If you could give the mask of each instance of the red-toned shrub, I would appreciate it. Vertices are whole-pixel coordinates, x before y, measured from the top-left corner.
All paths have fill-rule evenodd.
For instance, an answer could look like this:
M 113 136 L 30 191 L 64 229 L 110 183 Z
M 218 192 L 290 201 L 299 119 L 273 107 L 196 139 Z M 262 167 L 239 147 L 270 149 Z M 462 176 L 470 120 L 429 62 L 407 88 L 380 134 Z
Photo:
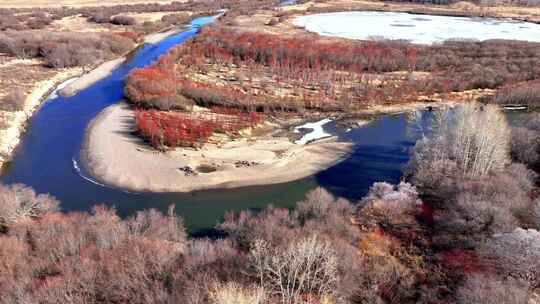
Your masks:
M 226 115 L 222 114 L 203 116 L 194 114 L 180 113 L 169 113 L 152 110 L 148 111 L 144 110 L 136 110 L 135 115 L 138 131 L 144 137 L 156 148 L 171 147 L 200 147 L 205 143 L 214 132 L 219 132 L 233 135 L 240 130 L 257 124 L 262 120 L 261 115 L 254 113 L 218 110 L 222 112 L 228 112 Z
M 441 262 L 444 266 L 452 269 L 452 271 L 457 271 L 465 273 L 471 273 L 484 272 L 488 270 L 488 266 L 479 259 L 474 251 L 468 251 L 456 249 L 454 250 L 441 252 L 439 255 L 440 256 Z
M 154 66 L 146 68 L 134 70 L 126 79 L 125 93 L 129 100 L 137 105 L 144 107 L 154 107 L 162 110 L 179 109 L 187 109 L 193 105 L 192 101 L 183 97 L 180 93 L 181 87 L 178 81 L 171 71 L 162 68 L 158 66 Z

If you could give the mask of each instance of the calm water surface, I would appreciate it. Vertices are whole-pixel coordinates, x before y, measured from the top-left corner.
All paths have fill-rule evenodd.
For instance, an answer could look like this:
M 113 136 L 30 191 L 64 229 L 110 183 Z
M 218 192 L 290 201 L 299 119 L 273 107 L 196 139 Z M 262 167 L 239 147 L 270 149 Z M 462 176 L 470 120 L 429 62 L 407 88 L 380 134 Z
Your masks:
M 350 158 L 334 167 L 309 178 L 278 185 L 250 187 L 236 189 L 203 191 L 186 194 L 176 193 L 129 193 L 122 190 L 100 186 L 86 179 L 75 169 L 74 164 L 78 159 L 86 128 L 91 120 L 106 107 L 123 99 L 123 79 L 132 69 L 149 65 L 170 48 L 197 34 L 197 26 L 189 30 L 169 38 L 156 45 L 147 45 L 138 50 L 130 59 L 110 76 L 72 97 L 59 97 L 49 100 L 32 119 L 27 132 L 12 161 L 4 172 L 0 179 L 4 183 L 23 183 L 33 187 L 38 192 L 48 192 L 62 201 L 62 211 L 88 210 L 97 203 L 116 207 L 120 215 L 126 216 L 143 209 L 154 208 L 166 211 L 168 205 L 175 204 L 177 213 L 183 216 L 191 233 L 204 233 L 222 219 L 225 212 L 247 209 L 259 210 L 270 204 L 282 207 L 294 207 L 295 202 L 303 199 L 308 191 L 318 186 L 326 187 L 335 194 L 356 201 L 364 195 L 374 181 L 398 182 L 401 176 L 401 168 L 408 159 L 409 151 L 415 141 L 414 126 L 405 114 L 383 117 L 362 128 L 347 132 L 332 124 L 328 124 L 328 130 L 344 139 L 356 142 L 356 147 Z M 202 25 L 211 21 L 212 17 L 196 19 L 194 25 Z

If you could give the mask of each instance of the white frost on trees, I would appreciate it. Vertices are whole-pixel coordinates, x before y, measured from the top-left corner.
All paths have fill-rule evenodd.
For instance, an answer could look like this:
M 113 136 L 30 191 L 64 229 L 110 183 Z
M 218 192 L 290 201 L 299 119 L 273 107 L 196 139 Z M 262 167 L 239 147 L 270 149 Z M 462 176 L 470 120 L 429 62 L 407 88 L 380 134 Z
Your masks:
M 462 176 L 475 177 L 482 176 L 490 172 L 502 170 L 510 161 L 510 129 L 504 115 L 497 105 L 481 105 L 477 103 L 470 103 L 459 107 L 452 111 L 448 111 L 439 116 L 437 128 L 434 134 L 420 141 L 415 149 L 413 162 L 418 172 L 429 171 L 432 166 L 443 163 L 455 163 L 458 171 Z
M 487 242 L 482 251 L 487 255 L 494 256 L 497 260 L 496 265 L 504 270 L 509 274 L 518 277 L 534 284 L 538 283 L 540 279 L 540 233 L 538 230 L 517 228 L 512 233 L 496 234 Z
M 48 212 L 54 211 L 58 209 L 59 202 L 52 196 L 45 194 L 41 194 L 37 195 L 33 189 L 20 184 L 16 184 L 11 186 L 5 186 L 0 184 L 0 227 L 4 226 L 8 226 L 22 220 L 32 218 L 36 218 L 41 216 Z

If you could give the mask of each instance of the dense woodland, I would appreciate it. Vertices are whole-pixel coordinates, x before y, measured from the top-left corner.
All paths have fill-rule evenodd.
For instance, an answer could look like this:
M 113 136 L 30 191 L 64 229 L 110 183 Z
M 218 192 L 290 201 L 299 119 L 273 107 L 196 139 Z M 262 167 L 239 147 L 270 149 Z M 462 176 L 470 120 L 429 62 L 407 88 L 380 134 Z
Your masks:
M 540 44 L 523 42 L 493 40 L 484 42 L 460 41 L 450 41 L 432 46 L 421 46 L 395 41 L 380 41 L 358 42 L 338 39 L 330 44 L 315 36 L 286 38 L 270 34 L 232 30 L 225 27 L 214 26 L 205 28 L 203 32 L 191 41 L 178 47 L 162 58 L 157 66 L 143 71 L 137 71 L 128 79 L 126 93 L 131 100 L 142 105 L 163 108 L 160 96 L 177 95 L 177 106 L 181 107 L 188 99 L 203 104 L 241 105 L 255 107 L 293 108 L 298 107 L 328 109 L 342 109 L 369 104 L 401 101 L 435 93 L 458 92 L 475 89 L 493 89 L 503 86 L 534 80 L 540 78 Z M 292 94 L 261 101 L 259 92 L 250 85 L 250 78 L 263 77 L 272 74 L 270 81 L 277 90 L 292 87 L 304 88 L 297 97 Z M 236 78 L 246 78 L 227 86 L 223 86 L 193 79 L 183 73 L 208 74 L 219 69 L 237 71 Z M 166 79 L 166 81 L 145 81 L 152 78 L 155 73 L 155 79 Z M 536 85 L 535 81 L 524 84 Z
M 156 65 L 133 71 L 126 80 L 125 94 L 136 107 L 166 111 L 175 110 L 189 113 L 192 106 L 235 108 L 246 113 L 261 112 L 284 112 L 325 111 L 342 112 L 353 111 L 375 104 L 404 103 L 420 100 L 430 100 L 435 96 L 444 98 L 445 94 L 480 89 L 499 89 L 495 96 L 484 96 L 486 101 L 502 104 L 533 104 L 538 102 L 540 70 L 540 44 L 523 42 L 495 40 L 482 42 L 466 41 L 449 41 L 431 46 L 421 46 L 399 41 L 367 41 L 361 42 L 335 38 L 330 42 L 315 35 L 288 38 L 270 34 L 238 30 L 226 26 L 206 26 L 199 35 L 163 56 Z M 178 136 L 170 139 L 163 123 L 157 123 L 153 132 L 148 132 L 146 123 L 138 116 L 137 122 L 140 133 L 157 147 L 155 138 L 162 138 L 160 142 L 178 142 Z M 206 142 L 212 132 L 194 138 L 189 134 L 180 136 L 183 142 Z M 205 125 L 205 120 L 184 123 L 179 121 L 174 125 Z M 204 129 L 215 129 L 209 121 Z M 176 115 L 184 122 L 187 115 Z M 182 128 L 176 128 L 176 133 L 182 133 Z
M 315 189 L 292 210 L 269 207 L 257 214 L 247 211 L 226 215 L 224 222 L 215 227 L 224 235 L 216 239 L 190 238 L 172 207 L 166 216 L 154 210 L 141 211 L 126 219 L 119 218 L 113 209 L 97 206 L 89 213 L 58 213 L 59 202 L 47 195 L 39 195 L 22 185 L 0 186 L 0 302 L 5 303 L 213 303 L 220 304 L 253 303 L 525 303 L 540 283 L 540 206 L 536 197 L 536 173 L 530 168 L 538 168 L 538 149 L 522 150 L 523 137 L 512 135 L 527 132 L 528 140 L 538 143 L 540 139 L 539 115 L 528 116 L 519 127 L 509 128 L 503 113 L 496 107 L 471 103 L 450 113 L 440 113 L 435 129 L 418 142 L 408 169 L 408 181 L 395 185 L 375 182 L 366 197 L 356 203 L 336 198 L 324 189 Z

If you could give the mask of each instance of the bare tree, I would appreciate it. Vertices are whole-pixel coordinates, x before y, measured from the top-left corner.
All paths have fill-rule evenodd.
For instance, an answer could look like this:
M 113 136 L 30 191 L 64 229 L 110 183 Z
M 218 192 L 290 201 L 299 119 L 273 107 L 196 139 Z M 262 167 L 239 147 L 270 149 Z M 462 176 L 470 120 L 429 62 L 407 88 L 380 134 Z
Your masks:
M 540 283 L 540 232 L 533 229 L 524 230 L 526 229 L 517 228 L 513 232 L 494 235 L 481 249 L 484 255 L 492 257 L 496 260 L 495 265 L 505 274 L 524 280 L 534 285 Z
M 59 202 L 52 196 L 45 194 L 36 194 L 33 189 L 20 184 L 16 184 L 11 186 L 5 186 L 0 184 L 0 226 L 8 226 L 24 219 L 32 218 L 36 218 L 41 216 L 48 212 L 55 211 L 58 209 Z
M 226 284 L 216 283 L 210 292 L 210 298 L 212 304 L 261 304 L 266 303 L 267 297 L 266 293 L 262 287 L 246 287 L 234 282 L 230 282 Z
M 457 290 L 457 296 L 459 303 L 492 304 L 516 304 L 527 303 L 529 297 L 527 284 L 513 279 L 510 279 L 503 281 L 488 275 L 473 274 L 468 276 L 465 280 L 465 284 Z
M 402 182 L 396 187 L 394 185 L 384 182 L 378 182 L 371 187 L 367 196 L 363 198 L 361 202 L 362 208 L 359 213 L 358 220 L 364 224 L 374 224 L 376 226 L 382 223 L 395 225 L 404 224 L 410 224 L 416 222 L 415 216 L 418 212 L 419 208 L 422 203 L 418 197 L 418 193 L 415 187 L 408 183 Z
M 451 111 L 445 112 L 438 120 L 438 125 L 434 134 L 420 142 L 415 149 L 414 162 L 418 169 L 429 169 L 432 163 L 443 162 L 449 160 L 455 162 L 460 175 L 471 177 L 482 176 L 492 171 L 501 171 L 510 161 L 510 129 L 504 115 L 498 106 L 494 105 L 481 106 L 477 103 L 469 103 Z
M 265 286 L 275 294 L 281 296 L 281 302 L 285 304 L 300 303 L 301 299 L 306 299 L 314 300 L 333 295 L 337 284 L 337 262 L 336 255 L 329 242 L 319 240 L 316 235 L 293 242 L 282 250 L 276 249 L 269 254 L 269 248 L 265 242 L 260 240 L 255 242 L 250 253 L 251 264 L 262 286 Z

